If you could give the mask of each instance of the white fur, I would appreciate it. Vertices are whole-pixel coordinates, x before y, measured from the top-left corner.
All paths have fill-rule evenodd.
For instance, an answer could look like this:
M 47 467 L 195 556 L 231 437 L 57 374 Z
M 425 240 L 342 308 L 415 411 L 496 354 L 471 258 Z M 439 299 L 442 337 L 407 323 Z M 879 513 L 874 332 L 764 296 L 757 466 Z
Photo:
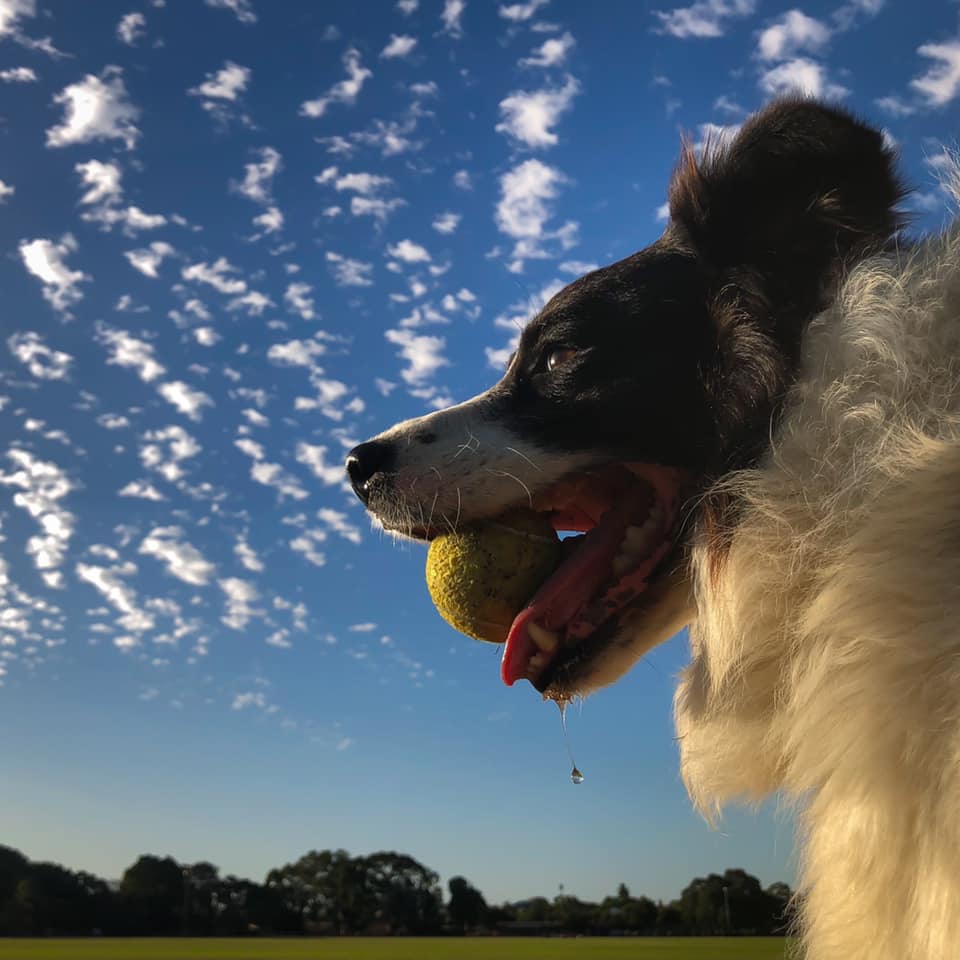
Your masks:
M 727 559 L 713 579 L 706 544 L 695 540 L 693 567 L 697 616 L 691 625 L 692 657 L 674 701 L 684 780 L 696 805 L 710 817 L 733 798 L 756 801 L 777 790 L 796 802 L 803 840 L 801 862 L 802 928 L 807 960 L 954 960 L 960 956 L 960 228 L 909 252 L 864 262 L 849 276 L 835 305 L 813 323 L 804 342 L 804 367 L 764 463 L 723 481 L 744 505 Z

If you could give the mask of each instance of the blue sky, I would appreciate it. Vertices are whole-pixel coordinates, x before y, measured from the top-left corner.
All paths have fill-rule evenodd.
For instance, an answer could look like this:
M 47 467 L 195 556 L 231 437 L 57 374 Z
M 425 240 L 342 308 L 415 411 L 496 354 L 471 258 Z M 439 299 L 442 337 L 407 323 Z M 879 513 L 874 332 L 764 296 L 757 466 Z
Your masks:
M 883 126 L 900 149 L 918 231 L 942 225 L 944 198 L 936 177 L 959 126 L 960 7 L 944 0 L 777 3 L 761 0 L 701 0 L 687 7 L 629 2 L 430 0 L 345 4 L 255 0 L 0 0 L 0 281 L 4 302 L 0 367 L 0 745 L 5 768 L 0 841 L 113 878 L 141 852 L 166 853 L 254 877 L 312 848 L 403 849 L 447 876 L 463 872 L 494 901 L 566 891 L 599 898 L 624 881 L 637 893 L 673 898 L 693 875 L 740 865 L 767 882 L 794 878 L 790 819 L 771 806 L 756 814 L 734 812 L 713 832 L 693 814 L 679 780 L 669 711 L 674 679 L 687 654 L 680 635 L 569 717 L 573 750 L 587 782 L 572 786 L 557 711 L 527 687 L 500 685 L 497 649 L 457 636 L 432 610 L 423 581 L 424 550 L 391 542 L 372 530 L 340 473 L 345 450 L 395 421 L 472 395 L 492 383 L 517 328 L 551 292 L 587 268 L 625 256 L 659 235 L 666 184 L 682 130 L 701 142 L 790 85 L 837 99 Z

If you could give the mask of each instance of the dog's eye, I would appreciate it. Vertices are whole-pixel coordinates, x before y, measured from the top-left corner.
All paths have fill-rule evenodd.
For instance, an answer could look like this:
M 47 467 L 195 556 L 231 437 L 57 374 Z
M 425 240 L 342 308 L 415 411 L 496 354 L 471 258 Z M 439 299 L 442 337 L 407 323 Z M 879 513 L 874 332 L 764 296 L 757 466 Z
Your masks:
M 553 371 L 559 366 L 571 360 L 577 353 L 576 349 L 569 347 L 562 347 L 551 350 L 547 356 L 546 365 L 548 371 Z

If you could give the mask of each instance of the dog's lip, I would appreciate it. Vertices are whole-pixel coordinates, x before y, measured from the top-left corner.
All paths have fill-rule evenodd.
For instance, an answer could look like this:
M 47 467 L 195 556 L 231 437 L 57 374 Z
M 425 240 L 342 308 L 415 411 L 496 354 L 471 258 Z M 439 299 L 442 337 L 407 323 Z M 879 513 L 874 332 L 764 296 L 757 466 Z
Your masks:
M 689 478 L 683 470 L 658 464 L 622 463 L 576 473 L 533 498 L 535 507 L 550 510 L 556 529 L 586 531 L 581 543 L 515 617 L 506 641 L 501 666 L 501 677 L 508 686 L 524 678 L 539 688 L 541 675 L 555 663 L 579 657 L 579 648 L 594 641 L 609 621 L 617 621 L 646 591 L 652 578 L 676 543 L 682 495 Z M 647 538 L 647 546 L 626 570 L 618 573 L 614 557 L 628 549 L 626 535 L 639 524 L 645 526 L 656 516 L 661 519 Z
M 565 703 L 578 697 L 578 691 L 589 685 L 591 664 L 598 658 L 613 640 L 624 619 L 656 604 L 660 600 L 661 586 L 669 587 L 669 580 L 684 561 L 685 544 L 677 537 L 666 555 L 656 567 L 647 580 L 648 592 L 639 596 L 630 603 L 615 617 L 603 624 L 591 635 L 570 648 L 565 648 L 552 660 L 538 677 L 530 680 L 531 684 L 544 699 Z

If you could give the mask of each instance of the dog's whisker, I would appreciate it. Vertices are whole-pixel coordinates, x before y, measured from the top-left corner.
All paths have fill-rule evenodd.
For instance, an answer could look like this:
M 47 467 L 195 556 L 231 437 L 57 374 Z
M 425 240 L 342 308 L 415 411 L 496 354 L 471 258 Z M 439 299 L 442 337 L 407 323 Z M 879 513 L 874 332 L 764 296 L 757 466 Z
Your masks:
M 506 471 L 498 471 L 490 468 L 486 468 L 486 471 L 496 476 L 507 477 L 517 482 L 522 487 L 528 498 L 530 509 L 533 509 L 533 499 L 531 491 L 523 481 L 518 477 Z
M 455 533 L 459 523 L 461 512 L 461 491 L 459 485 L 456 487 L 457 497 L 457 511 L 454 523 L 454 531 Z
M 525 454 L 515 448 L 509 446 L 504 448 L 507 451 L 515 454 L 527 462 L 531 467 L 539 472 L 543 470 L 536 464 Z

